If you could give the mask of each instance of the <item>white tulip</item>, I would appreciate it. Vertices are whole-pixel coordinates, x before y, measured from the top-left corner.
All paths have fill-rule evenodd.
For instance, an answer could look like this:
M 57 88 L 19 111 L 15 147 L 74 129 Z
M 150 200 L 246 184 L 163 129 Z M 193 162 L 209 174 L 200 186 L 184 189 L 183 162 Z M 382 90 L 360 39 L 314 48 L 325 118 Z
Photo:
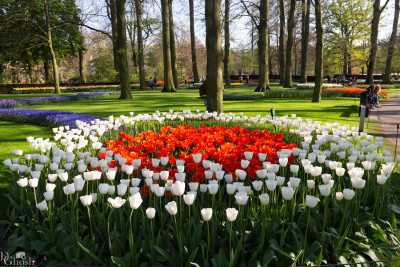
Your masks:
M 308 181 L 307 179 L 307 188 L 310 189 L 314 189 L 315 187 L 315 180 L 313 180 L 309 179 Z
M 310 171 L 311 176 L 316 177 L 321 175 L 322 173 L 322 167 L 316 166 L 315 166 L 311 168 L 311 173 Z
M 221 180 L 224 178 L 225 172 L 226 171 L 220 170 L 218 171 L 216 171 L 215 174 L 216 179 L 220 181 Z
M 113 185 L 109 185 L 108 188 L 108 192 L 107 192 L 109 195 L 113 195 L 115 192 L 115 186 Z
M 109 189 L 109 184 L 105 183 L 100 183 L 98 186 L 98 187 L 100 194 L 103 194 L 104 195 L 108 193 Z
M 56 187 L 56 184 L 50 183 L 46 183 L 46 191 L 54 191 Z
M 50 201 L 53 200 L 54 196 L 54 191 L 45 191 L 43 194 L 44 197 L 46 201 Z
M 260 191 L 262 190 L 263 182 L 259 180 L 256 180 L 252 182 L 252 185 L 255 191 Z
M 245 159 L 249 161 L 253 158 L 253 154 L 255 153 L 247 151 L 245 152 L 244 153 Z
M 248 198 L 249 198 L 247 193 L 243 191 L 240 191 L 236 193 L 235 196 L 236 203 L 239 205 L 246 205 L 248 200 Z
M 267 174 L 267 170 L 265 169 L 259 169 L 261 170 L 256 170 L 256 174 L 259 179 L 263 179 L 266 178 Z
M 250 162 L 251 161 L 245 160 L 241 160 L 241 168 L 244 169 L 245 169 L 249 166 Z
M 146 215 L 148 219 L 154 219 L 155 217 L 156 212 L 155 208 L 150 207 L 146 209 Z
M 190 189 L 190 191 L 197 192 L 197 191 L 199 187 L 199 183 L 197 182 L 189 182 L 188 185 Z
M 61 181 L 66 182 L 68 181 L 68 173 L 66 172 L 60 172 L 59 174 L 58 172 L 58 177 Z
M 201 209 L 201 214 L 203 221 L 209 221 L 211 220 L 213 211 L 212 208 L 205 208 Z
M 295 175 L 297 175 L 299 171 L 299 165 L 290 165 L 290 172 L 294 174 Z
M 185 190 L 185 183 L 180 181 L 176 181 L 174 182 L 176 183 L 172 184 L 171 189 L 172 194 L 176 196 L 182 196 L 184 194 Z
M 294 194 L 294 189 L 291 187 L 284 186 L 286 187 L 281 187 L 281 191 L 283 199 L 286 200 L 291 200 L 293 198 Z
M 276 189 L 278 182 L 277 180 L 266 180 L 265 182 L 268 190 L 270 191 L 274 191 Z
M 323 185 L 319 185 L 318 188 L 321 195 L 326 197 L 330 195 L 331 190 L 331 186 L 326 184 L 321 184 Z
M 202 193 L 206 193 L 208 189 L 208 188 L 207 184 L 200 184 L 200 192 Z
M 226 211 L 226 215 L 227 219 L 229 222 L 233 222 L 236 221 L 238 214 L 239 213 L 237 209 L 235 208 L 227 208 Z
M 341 167 L 339 167 L 335 169 L 335 172 L 337 176 L 342 177 L 345 173 L 345 169 Z
M 307 207 L 311 208 L 315 208 L 320 201 L 321 200 L 317 197 L 310 195 L 306 195 L 306 198 L 305 203 Z
M 72 184 L 67 184 L 67 185 L 63 187 L 63 191 L 65 195 L 67 195 L 74 194 L 76 190 L 75 189 L 74 183 L 70 183 Z
M 259 161 L 264 162 L 267 158 L 267 154 L 263 153 L 258 153 L 258 157 Z
M 198 164 L 199 163 L 200 163 L 202 159 L 202 155 L 199 153 L 195 154 L 192 154 L 192 156 L 194 163 Z
M 160 164 L 160 159 L 154 158 L 151 159 L 152 165 L 153 168 L 157 168 Z
M 290 177 L 289 180 L 290 186 L 294 188 L 294 189 L 299 187 L 301 180 L 300 178 L 296 177 Z
M 48 210 L 48 208 L 46 200 L 42 200 L 44 201 L 37 203 L 36 208 L 40 210 L 40 211 L 44 211 Z
M 237 177 L 241 180 L 243 181 L 243 179 L 244 181 L 247 175 L 246 171 L 240 169 L 236 169 L 235 172 L 236 177 Z
M 226 184 L 226 191 L 228 195 L 233 195 L 236 191 L 236 186 L 233 184 Z
M 364 174 L 364 169 L 357 167 L 355 167 L 351 169 L 348 172 L 348 173 L 351 179 L 352 178 L 362 178 Z
M 347 188 L 343 190 L 343 196 L 345 200 L 352 200 L 355 195 L 355 191 L 351 189 L 347 189 Z
M 286 167 L 288 163 L 288 158 L 286 157 L 281 157 L 283 158 L 279 158 L 279 165 L 282 167 Z
M 112 181 L 115 180 L 116 175 L 117 173 L 117 169 L 108 169 L 107 173 L 106 171 L 106 176 L 108 180 Z
M 269 200 L 269 195 L 267 193 L 263 193 L 259 195 L 259 198 L 261 205 L 266 205 L 268 204 L 270 199 Z
M 28 182 L 29 186 L 32 188 L 37 188 L 38 186 L 38 182 L 39 182 L 38 178 L 31 178 L 33 179 L 29 179 Z
M 190 191 L 192 192 L 189 192 L 183 195 L 183 199 L 185 204 L 189 206 L 193 204 L 196 198 L 196 192 Z
M 120 196 L 122 196 L 126 194 L 128 187 L 129 186 L 125 183 L 121 183 L 117 185 L 117 194 Z
M 127 199 L 123 199 L 119 197 L 113 198 L 109 197 L 107 200 L 109 204 L 110 203 L 113 208 L 120 208 L 125 204 L 126 200 Z
M 335 194 L 336 200 L 341 201 L 342 200 L 344 196 L 342 192 L 336 192 L 336 196 Z
M 140 193 L 138 192 L 128 198 L 129 202 L 131 208 L 136 210 L 137 209 L 139 208 L 143 201 L 143 200 Z
M 161 171 L 160 174 L 160 178 L 165 181 L 168 179 L 169 175 L 169 171 Z
M 371 161 L 365 161 L 361 162 L 364 169 L 367 170 L 367 171 L 372 169 L 373 165 Z
M 366 184 L 366 180 L 365 180 L 361 178 L 355 177 L 357 178 L 351 178 L 351 183 L 353 188 L 358 189 L 362 189 L 364 188 Z
M 56 174 L 48 174 L 48 181 L 54 183 L 57 179 L 58 175 Z
M 385 176 L 387 175 L 381 174 L 379 175 L 377 175 L 377 183 L 381 185 L 384 185 L 388 179 L 390 177 Z
M 93 196 L 91 195 L 82 195 L 84 196 L 80 196 L 80 200 L 83 206 L 86 206 L 84 207 L 91 205 L 93 201 Z
M 18 186 L 22 187 L 26 187 L 28 184 L 28 179 L 26 178 L 22 178 L 18 180 L 17 181 Z
M 77 175 L 79 176 L 75 176 L 73 179 L 75 190 L 75 191 L 79 191 L 78 192 L 83 190 L 85 183 L 85 179 L 84 181 L 81 175 Z
M 329 184 L 331 180 L 332 176 L 331 174 L 325 174 L 327 173 L 323 174 L 322 173 L 321 177 L 324 184 Z
M 216 183 L 211 183 L 213 184 L 208 184 L 208 190 L 211 195 L 216 195 L 218 193 L 219 185 Z
M 276 180 L 279 186 L 282 186 L 285 182 L 285 177 L 281 176 L 276 176 Z
M 168 202 L 165 206 L 165 207 L 167 211 L 170 215 L 175 216 L 177 213 L 177 203 L 174 201 L 170 201 L 172 202 Z
M 160 160 L 162 166 L 166 166 L 167 165 L 169 161 L 169 157 L 167 156 L 165 157 L 161 157 Z

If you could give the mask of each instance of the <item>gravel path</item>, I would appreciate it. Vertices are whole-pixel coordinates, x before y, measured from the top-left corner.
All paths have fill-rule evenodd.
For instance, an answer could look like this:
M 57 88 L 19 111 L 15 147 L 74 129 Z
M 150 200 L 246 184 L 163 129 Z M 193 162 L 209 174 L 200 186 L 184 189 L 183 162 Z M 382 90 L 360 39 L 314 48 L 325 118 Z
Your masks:
M 397 132 L 397 128 L 400 123 L 400 94 L 387 100 L 381 102 L 381 107 L 373 109 L 370 114 L 370 119 L 377 123 L 377 130 L 379 131 L 379 135 L 389 139 L 394 146 L 396 142 Z M 398 154 L 400 154 L 400 138 L 398 141 Z

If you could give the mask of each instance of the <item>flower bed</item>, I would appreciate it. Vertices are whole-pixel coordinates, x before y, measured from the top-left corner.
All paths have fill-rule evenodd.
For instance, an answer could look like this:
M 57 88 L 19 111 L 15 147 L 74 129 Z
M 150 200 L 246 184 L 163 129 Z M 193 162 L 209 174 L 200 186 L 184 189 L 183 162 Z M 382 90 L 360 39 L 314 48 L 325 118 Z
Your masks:
M 9 237 L 10 250 L 24 249 L 31 254 L 45 254 L 51 261 L 64 263 L 133 266 L 144 264 L 151 266 L 182 266 L 188 264 L 226 266 L 252 265 L 285 266 L 301 264 L 345 263 L 365 262 L 390 259 L 398 252 L 399 242 L 396 234 L 397 224 L 393 217 L 399 209 L 395 204 L 398 199 L 395 193 L 398 182 L 392 175 L 395 165 L 392 154 L 383 149 L 383 139 L 363 134 L 338 124 L 326 124 L 295 118 L 248 117 L 229 114 L 169 112 L 126 116 L 90 123 L 78 122 L 76 130 L 64 127 L 54 128 L 54 141 L 27 138 L 31 145 L 42 153 L 23 155 L 22 151 L 15 151 L 20 156 L 3 162 L 16 175 L 16 185 L 9 188 L 13 212 L 10 218 L 14 233 Z
M 39 125 L 54 127 L 54 126 L 67 125 L 72 128 L 76 127 L 76 120 L 87 122 L 95 121 L 97 118 L 91 115 L 69 112 L 54 110 L 42 110 L 20 109 L 16 109 L 12 108 L 8 109 L 4 109 L 0 108 L 0 119 L 21 122 L 26 122 Z
M 28 104 L 28 105 L 44 103 L 49 102 L 56 102 L 71 101 L 83 99 L 110 94 L 110 92 L 81 92 L 83 93 L 79 93 L 72 95 L 60 95 L 62 96 L 54 95 L 42 97 L 19 98 L 13 99 L 0 99 L 0 108 L 12 108 L 20 104 L 22 105 L 24 104 Z
M 346 96 L 358 96 L 367 89 L 365 88 L 347 87 L 343 87 L 345 88 L 327 88 L 323 90 L 326 93 L 341 93 L 345 95 Z M 388 94 L 386 90 L 381 90 L 379 94 L 380 96 L 385 98 L 388 97 Z

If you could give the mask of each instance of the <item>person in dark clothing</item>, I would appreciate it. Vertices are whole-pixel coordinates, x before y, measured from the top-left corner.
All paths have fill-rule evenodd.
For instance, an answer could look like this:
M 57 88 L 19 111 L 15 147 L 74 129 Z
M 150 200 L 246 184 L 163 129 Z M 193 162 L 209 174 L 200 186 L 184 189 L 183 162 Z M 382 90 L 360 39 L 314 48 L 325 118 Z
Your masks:
M 359 116 L 361 113 L 361 106 L 365 106 L 366 110 L 366 112 L 365 116 L 368 117 L 369 113 L 369 109 L 370 110 L 372 106 L 371 104 L 373 100 L 372 95 L 373 97 L 373 94 L 374 86 L 371 85 L 364 91 L 360 93 L 360 101 Z

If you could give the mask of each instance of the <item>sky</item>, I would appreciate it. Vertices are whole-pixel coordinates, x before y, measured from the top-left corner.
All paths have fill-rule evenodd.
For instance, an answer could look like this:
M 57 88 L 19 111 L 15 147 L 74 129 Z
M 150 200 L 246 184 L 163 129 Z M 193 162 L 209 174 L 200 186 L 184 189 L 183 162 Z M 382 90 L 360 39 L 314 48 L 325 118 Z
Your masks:
M 108 18 L 106 17 L 105 0 L 77 0 L 78 4 L 87 20 L 87 24 L 97 28 L 103 29 L 109 25 Z M 238 6 L 234 6 L 231 12 L 240 16 L 231 22 L 231 47 L 234 49 L 248 47 L 250 43 L 250 38 L 248 25 L 249 18 L 242 14 L 238 13 L 242 10 Z M 174 22 L 177 27 L 189 31 L 189 19 L 188 0 L 174 0 L 173 13 L 174 11 Z M 379 35 L 379 39 L 386 39 L 391 35 L 394 7 L 394 0 L 388 0 L 390 1 L 387 7 L 384 11 L 382 15 Z M 195 4 L 195 18 L 196 38 L 205 44 L 204 17 L 204 1 L 198 1 L 194 0 Z M 159 16 L 160 10 L 159 5 L 159 1 L 154 1 L 152 5 L 147 7 L 147 10 L 151 10 L 151 14 L 155 16 Z

